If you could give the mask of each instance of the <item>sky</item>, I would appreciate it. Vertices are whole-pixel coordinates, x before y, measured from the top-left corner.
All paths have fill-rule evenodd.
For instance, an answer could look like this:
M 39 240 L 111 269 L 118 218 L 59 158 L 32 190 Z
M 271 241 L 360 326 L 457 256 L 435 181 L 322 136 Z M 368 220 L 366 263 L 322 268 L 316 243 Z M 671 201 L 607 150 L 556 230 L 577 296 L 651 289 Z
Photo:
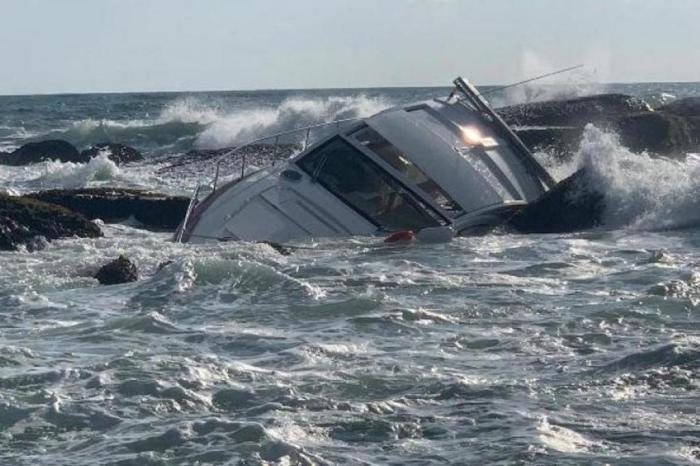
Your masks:
M 607 82 L 700 81 L 700 0 L 0 0 L 0 95 L 17 94 L 152 91 L 274 89 L 418 86 L 447 86 L 456 75 L 463 75 L 478 84 L 503 84 L 572 65 L 584 64 L 591 79 Z

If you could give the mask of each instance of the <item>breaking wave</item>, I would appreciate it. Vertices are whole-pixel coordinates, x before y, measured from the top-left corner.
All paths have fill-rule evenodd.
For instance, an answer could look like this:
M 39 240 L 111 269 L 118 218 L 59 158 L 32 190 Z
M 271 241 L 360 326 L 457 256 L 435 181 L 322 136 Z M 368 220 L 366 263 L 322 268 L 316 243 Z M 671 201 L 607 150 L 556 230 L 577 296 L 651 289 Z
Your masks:
M 77 188 L 86 186 L 91 182 L 104 182 L 113 180 L 119 177 L 121 171 L 114 162 L 109 159 L 107 154 L 101 154 L 84 164 L 67 162 L 67 163 L 56 161 L 45 162 L 42 168 L 42 174 L 33 181 L 40 186 L 45 187 Z
M 161 189 L 155 173 L 151 170 L 139 165 L 133 165 L 126 167 L 119 167 L 110 159 L 108 153 L 103 153 L 91 159 L 88 163 L 78 163 L 51 161 L 26 168 L 34 176 L 14 187 L 20 192 L 32 191 L 38 189 L 74 189 L 86 187 L 107 186 L 117 186 L 147 189 Z
M 648 154 L 636 154 L 622 146 L 616 134 L 599 129 L 592 125 L 588 125 L 585 130 L 576 159 L 575 164 L 587 170 L 591 187 L 605 195 L 606 201 L 605 224 L 610 227 L 626 227 L 645 230 L 672 229 L 700 225 L 700 155 L 689 154 L 681 160 L 653 157 Z
M 119 142 L 137 147 L 148 154 L 155 155 L 185 152 L 192 149 L 214 149 L 231 146 L 246 140 L 268 134 L 340 119 L 368 116 L 390 106 L 391 102 L 382 98 L 360 95 L 356 96 L 304 97 L 288 97 L 278 105 L 272 104 L 233 108 L 222 102 L 200 100 L 192 97 L 180 98 L 165 105 L 156 117 L 143 119 L 121 120 L 88 118 L 73 122 L 68 126 L 35 136 L 31 140 L 64 139 L 81 148 L 105 141 Z
M 197 148 L 210 149 L 231 146 L 246 140 L 267 134 L 279 132 L 318 123 L 330 122 L 335 120 L 368 116 L 387 107 L 391 104 L 383 100 L 360 96 L 358 97 L 330 97 L 326 99 L 290 98 L 285 100 L 276 108 L 258 108 L 230 113 L 219 118 L 214 119 L 198 137 L 196 143 Z

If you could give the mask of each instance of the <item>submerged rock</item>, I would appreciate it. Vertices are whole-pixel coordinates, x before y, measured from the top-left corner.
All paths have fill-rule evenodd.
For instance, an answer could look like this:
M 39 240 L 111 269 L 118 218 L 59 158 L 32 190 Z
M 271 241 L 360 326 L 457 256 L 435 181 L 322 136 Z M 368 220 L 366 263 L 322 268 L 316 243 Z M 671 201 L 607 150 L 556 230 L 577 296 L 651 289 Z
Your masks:
M 90 160 L 84 158 L 73 145 L 66 141 L 60 140 L 47 140 L 45 141 L 27 143 L 11 153 L 0 154 L 0 164 L 18 166 L 39 163 L 51 160 L 58 160 L 62 162 L 84 163 Z
M 72 236 L 95 238 L 103 235 L 98 226 L 81 215 L 60 206 L 50 204 L 33 199 L 16 197 L 0 194 L 0 250 L 17 250 L 20 246 L 24 245 L 33 250 L 41 248 L 45 241 Z
M 63 206 L 92 219 L 98 218 L 106 222 L 115 222 L 133 218 L 147 228 L 163 230 L 175 230 L 184 217 L 189 203 L 188 197 L 170 196 L 152 192 L 138 190 L 118 188 L 87 188 L 72 190 L 50 190 L 29 194 L 28 197 Z
M 94 145 L 88 149 L 82 151 L 80 155 L 88 160 L 99 155 L 104 152 L 108 153 L 108 158 L 118 165 L 144 160 L 143 155 L 137 150 L 127 145 L 116 143 L 100 143 Z
M 94 277 L 103 285 L 109 285 L 120 284 L 137 281 L 138 279 L 138 270 L 134 263 L 124 256 L 122 255 L 116 259 L 101 267 Z
M 605 199 L 603 195 L 590 187 L 585 169 L 581 169 L 568 178 L 562 181 L 536 201 L 528 205 L 515 215 L 509 222 L 509 226 L 522 233 L 566 233 L 589 229 L 600 225 L 605 207 Z

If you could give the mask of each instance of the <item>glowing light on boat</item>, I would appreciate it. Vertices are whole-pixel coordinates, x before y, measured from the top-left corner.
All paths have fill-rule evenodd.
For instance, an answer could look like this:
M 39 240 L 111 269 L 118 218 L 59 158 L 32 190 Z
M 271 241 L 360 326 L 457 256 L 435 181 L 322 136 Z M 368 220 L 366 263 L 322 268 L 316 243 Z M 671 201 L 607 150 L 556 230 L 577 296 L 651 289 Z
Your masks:
M 462 135 L 465 142 L 470 145 L 477 145 L 482 143 L 482 136 L 480 131 L 476 127 L 470 126 L 465 126 L 461 128 Z
M 470 146 L 482 146 L 485 148 L 492 148 L 498 145 L 497 141 L 493 137 L 483 136 L 478 128 L 473 126 L 462 126 L 460 128 L 462 133 L 462 137 L 465 143 Z

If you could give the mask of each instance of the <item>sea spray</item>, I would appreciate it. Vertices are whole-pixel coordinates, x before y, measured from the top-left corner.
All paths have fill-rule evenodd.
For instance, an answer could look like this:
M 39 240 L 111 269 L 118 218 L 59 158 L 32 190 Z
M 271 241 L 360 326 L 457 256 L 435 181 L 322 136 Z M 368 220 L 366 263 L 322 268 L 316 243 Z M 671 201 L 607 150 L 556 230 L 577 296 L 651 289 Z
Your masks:
M 624 227 L 648 230 L 680 228 L 700 223 L 700 158 L 690 155 L 681 160 L 674 160 L 652 156 L 646 153 L 639 154 L 633 153 L 623 146 L 615 133 L 602 130 L 592 125 L 587 125 L 574 163 L 587 171 L 591 188 L 603 193 L 606 199 L 606 210 L 604 214 L 604 225 L 613 228 Z M 571 164 L 564 170 L 570 170 Z

